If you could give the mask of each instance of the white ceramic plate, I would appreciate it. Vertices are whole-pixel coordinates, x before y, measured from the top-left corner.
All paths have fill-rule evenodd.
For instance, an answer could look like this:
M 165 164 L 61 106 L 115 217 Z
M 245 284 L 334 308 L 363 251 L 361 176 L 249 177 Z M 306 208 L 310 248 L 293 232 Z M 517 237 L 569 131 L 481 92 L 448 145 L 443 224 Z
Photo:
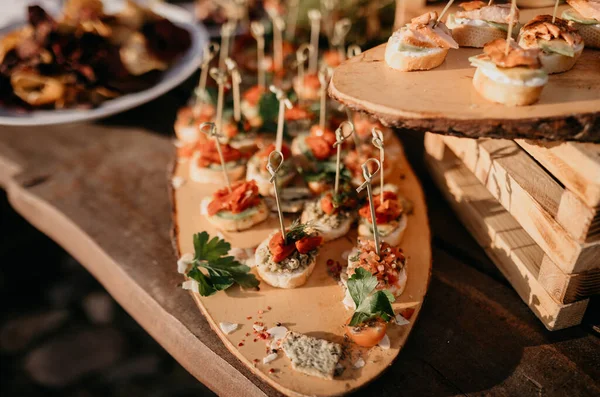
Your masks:
M 190 32 L 191 38 L 191 45 L 187 52 L 181 58 L 162 74 L 161 78 L 154 86 L 142 91 L 125 95 L 114 99 L 103 102 L 100 106 L 92 109 L 50 110 L 37 110 L 26 112 L 0 107 L 0 125 L 12 125 L 31 126 L 50 125 L 77 122 L 97 119 L 109 116 L 135 107 L 150 101 L 167 92 L 181 83 L 196 71 L 200 64 L 202 56 L 202 50 L 208 38 L 206 30 L 195 22 L 191 14 L 182 8 L 165 3 L 153 2 L 152 10 Z M 112 14 L 122 3 L 112 0 L 107 2 L 106 11 Z M 0 30 L 0 36 L 24 23 L 24 20 L 16 24 L 13 18 L 10 25 Z

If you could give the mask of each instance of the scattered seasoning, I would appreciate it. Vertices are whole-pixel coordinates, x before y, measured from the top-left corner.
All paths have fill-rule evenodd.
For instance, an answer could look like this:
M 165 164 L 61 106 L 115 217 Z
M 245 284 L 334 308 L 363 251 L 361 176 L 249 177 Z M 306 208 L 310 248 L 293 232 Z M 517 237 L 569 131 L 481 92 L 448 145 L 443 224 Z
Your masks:
M 265 312 L 262 310 L 258 310 L 258 314 L 261 315 Z
M 246 337 L 250 336 L 250 333 L 246 333 L 245 335 Z
M 242 342 L 241 341 L 238 345 L 238 347 L 240 347 L 244 346 L 244 343 Z
M 271 306 L 267 306 L 267 310 L 269 311 L 272 310 Z
M 253 317 L 249 316 L 245 318 L 248 320 L 251 320 L 252 318 Z
M 276 326 L 278 326 L 278 327 L 282 325 L 282 323 L 278 322 L 277 321 Z
M 328 259 L 326 263 L 329 267 L 330 266 L 333 265 L 334 261 L 332 259 Z
M 271 368 L 270 368 L 268 372 L 271 374 L 275 373 L 275 369 Z
M 328 275 L 336 280 L 340 280 L 340 276 L 343 267 L 339 261 L 335 261 L 331 259 L 328 259 L 326 263 L 327 271 Z
M 253 338 L 253 342 L 257 342 L 257 341 L 256 337 L 254 340 Z

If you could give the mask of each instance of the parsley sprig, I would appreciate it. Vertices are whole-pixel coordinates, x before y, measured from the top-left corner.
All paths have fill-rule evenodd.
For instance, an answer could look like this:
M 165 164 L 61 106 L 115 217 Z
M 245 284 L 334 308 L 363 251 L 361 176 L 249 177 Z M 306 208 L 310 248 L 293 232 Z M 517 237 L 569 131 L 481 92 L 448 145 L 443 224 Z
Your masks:
M 391 303 L 395 301 L 393 294 L 386 290 L 381 290 L 374 293 L 378 283 L 378 279 L 365 269 L 358 267 L 355 272 L 348 280 L 347 284 L 349 292 L 356 306 L 356 309 L 349 323 L 350 326 L 357 326 L 373 319 L 380 318 L 386 322 L 395 316 Z
M 231 248 L 229 243 L 217 237 L 211 239 L 207 232 L 201 232 L 193 236 L 195 254 L 191 269 L 187 273 L 188 277 L 198 282 L 199 287 L 199 291 L 202 296 L 210 296 L 218 291 L 227 289 L 235 283 L 244 288 L 254 288 L 258 286 L 259 282 L 253 274 L 249 273 L 250 268 L 237 261 L 231 256 L 226 256 Z M 204 273 L 200 268 L 204 268 L 208 274 Z

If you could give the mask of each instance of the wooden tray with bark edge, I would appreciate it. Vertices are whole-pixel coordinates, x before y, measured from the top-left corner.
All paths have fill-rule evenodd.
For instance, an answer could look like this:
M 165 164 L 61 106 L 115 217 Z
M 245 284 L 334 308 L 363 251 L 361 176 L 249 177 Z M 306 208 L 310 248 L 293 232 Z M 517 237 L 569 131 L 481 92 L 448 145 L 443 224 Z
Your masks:
M 388 182 L 398 184 L 400 193 L 413 203 L 414 207 L 408 219 L 408 226 L 401 245 L 407 258 L 408 283 L 404 292 L 393 305 L 395 313 L 409 307 L 415 310 L 408 325 L 391 324 L 387 331 L 392 347 L 386 351 L 380 348 L 362 349 L 343 341 L 344 324 L 352 313 L 342 303 L 344 289 L 327 273 L 326 264 L 328 258 L 343 264 L 342 253 L 351 249 L 356 242 L 356 229 L 345 237 L 322 246 L 314 271 L 305 285 L 296 289 L 276 289 L 261 281 L 260 291 L 242 291 L 236 286 L 207 298 L 191 292 L 201 312 L 228 349 L 255 374 L 279 391 L 289 396 L 331 396 L 342 395 L 358 388 L 377 377 L 391 364 L 405 344 L 421 309 L 428 286 L 431 272 L 431 239 L 426 206 L 421 186 L 405 158 L 398 140 L 394 137 L 388 144 L 389 160 L 395 162 L 397 171 Z M 252 324 L 259 320 L 269 328 L 279 322 L 291 330 L 351 346 L 350 355 L 341 363 L 347 367 L 342 375 L 331 381 L 302 374 L 292 369 L 289 359 L 280 351 L 277 360 L 265 365 L 261 361 L 266 355 L 266 346 L 263 340 L 254 341 Z M 173 177 L 182 177 L 185 183 L 172 191 L 174 222 L 174 241 L 177 254 L 193 252 L 192 234 L 205 230 L 213 237 L 219 232 L 200 215 L 200 200 L 220 187 L 216 185 L 198 184 L 188 179 L 188 161 L 177 161 L 173 171 Z M 234 247 L 243 248 L 255 247 L 279 226 L 276 216 L 271 218 L 250 230 L 237 233 L 222 232 L 223 237 Z M 220 322 L 239 323 L 240 328 L 226 336 L 219 327 Z M 357 370 L 352 365 L 361 356 L 367 364 Z M 269 374 L 271 368 L 276 371 Z
M 434 69 L 426 71 L 402 72 L 388 67 L 384 60 L 385 43 L 347 61 L 335 69 L 329 88 L 329 95 L 352 109 L 365 112 L 377 118 L 387 125 L 429 132 L 467 137 L 484 137 L 514 139 L 523 138 L 542 140 L 568 140 L 600 142 L 600 51 L 585 49 L 574 68 L 567 72 L 550 76 L 538 103 L 530 106 L 509 107 L 487 101 L 476 92 L 472 84 L 472 78 L 476 69 L 469 64 L 468 57 L 482 53 L 482 49 L 466 48 L 450 50 L 444 64 Z M 525 23 L 536 15 L 552 13 L 552 8 L 521 10 L 520 22 Z M 557 16 L 567 7 L 561 6 Z

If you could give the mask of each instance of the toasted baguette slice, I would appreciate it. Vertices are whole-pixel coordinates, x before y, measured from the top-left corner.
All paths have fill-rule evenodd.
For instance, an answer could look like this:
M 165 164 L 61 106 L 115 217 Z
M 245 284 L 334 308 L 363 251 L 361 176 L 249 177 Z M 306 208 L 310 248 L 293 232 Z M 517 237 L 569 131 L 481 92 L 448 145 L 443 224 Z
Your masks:
M 517 0 L 517 6 L 520 8 L 536 8 L 549 7 L 554 5 L 555 4 L 555 0 Z
M 452 36 L 459 45 L 461 47 L 467 47 L 482 48 L 487 43 L 496 39 L 506 38 L 507 33 L 500 29 L 495 28 L 491 26 L 475 26 L 458 24 L 454 25 L 448 24 L 448 27 L 452 29 Z M 515 29 L 515 36 L 519 29 Z
M 503 104 L 509 106 L 521 106 L 533 104 L 538 101 L 544 86 L 521 86 L 499 83 L 487 77 L 478 67 L 474 75 L 473 84 L 477 92 L 485 98 L 490 101 Z
M 307 203 L 301 216 L 301 222 L 304 223 L 313 222 L 314 227 L 318 229 L 322 237 L 324 242 L 332 241 L 345 235 L 349 232 L 351 226 L 354 220 L 354 217 L 350 215 L 340 220 L 338 225 L 335 227 L 323 222 L 320 218 L 314 218 L 314 207 L 320 204 L 320 199 Z M 339 216 L 338 214 L 333 216 Z
M 395 229 L 385 236 L 382 236 L 380 232 L 381 240 L 393 246 L 398 246 L 400 243 L 404 235 L 404 233 L 407 227 L 407 216 L 404 214 L 402 214 L 397 227 Z M 373 234 L 371 231 L 372 224 L 362 217 L 359 222 L 358 231 L 358 235 L 369 238 L 369 239 L 373 239 Z
M 573 67 L 580 56 L 583 50 L 583 44 L 580 49 L 576 51 L 573 57 L 571 57 L 555 53 L 540 52 L 540 60 L 542 64 L 543 69 L 549 74 L 553 74 L 565 72 L 569 70 Z
M 290 289 L 299 287 L 306 283 L 309 277 L 312 273 L 316 264 L 316 256 L 312 259 L 307 267 L 287 273 L 273 272 L 268 269 L 268 265 L 263 263 L 263 259 L 270 257 L 268 245 L 271 238 L 277 231 L 273 231 L 258 247 L 255 254 L 255 263 L 258 274 L 266 283 L 274 287 L 279 288 Z
M 387 45 L 385 53 L 385 61 L 391 68 L 403 71 L 428 70 L 437 67 L 443 63 L 448 52 L 448 49 L 440 48 L 432 49 L 429 53 L 412 56 L 410 52 L 394 50 L 393 46 Z
M 233 214 L 227 211 L 222 211 L 212 216 L 208 216 L 206 213 L 206 208 L 212 199 L 208 197 L 202 200 L 201 205 L 201 213 L 206 215 L 207 220 L 218 229 L 225 231 L 239 231 L 246 230 L 264 221 L 268 218 L 270 212 L 264 200 L 261 200 L 259 204 L 251 209 L 247 210 L 247 214 Z
M 195 152 L 192 156 L 190 163 L 189 175 L 192 180 L 199 183 L 203 183 L 222 184 L 226 183 L 222 170 L 205 167 L 198 167 L 199 152 Z M 230 182 L 232 182 L 243 178 L 246 170 L 245 164 L 241 164 L 232 168 L 228 168 L 227 171 Z
M 574 25 L 580 35 L 583 39 L 586 48 L 591 48 L 600 49 L 600 25 L 590 25 L 575 23 Z

